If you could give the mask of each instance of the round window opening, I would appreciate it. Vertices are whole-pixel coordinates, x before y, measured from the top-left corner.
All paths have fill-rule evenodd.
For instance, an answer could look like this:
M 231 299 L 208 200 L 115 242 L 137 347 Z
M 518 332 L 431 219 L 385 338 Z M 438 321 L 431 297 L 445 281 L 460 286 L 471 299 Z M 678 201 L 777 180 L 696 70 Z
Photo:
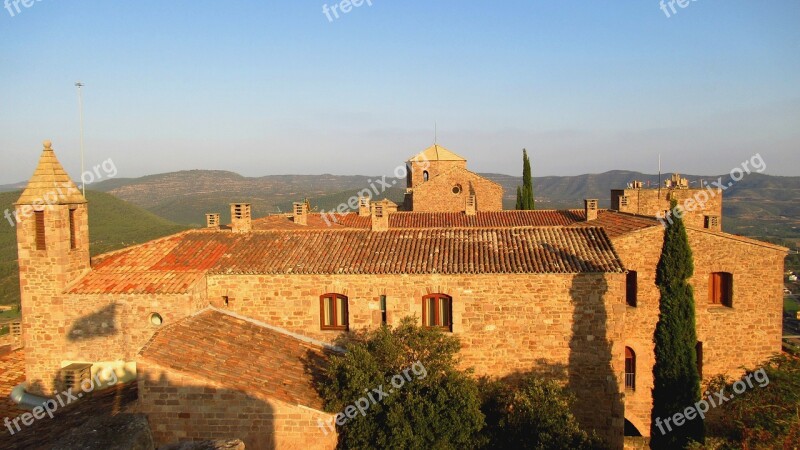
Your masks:
M 163 323 L 163 318 L 158 313 L 154 313 L 150 315 L 150 323 L 155 326 L 161 326 Z
M 460 194 L 462 191 L 462 187 L 459 185 L 454 185 L 452 189 L 452 193 L 456 195 Z

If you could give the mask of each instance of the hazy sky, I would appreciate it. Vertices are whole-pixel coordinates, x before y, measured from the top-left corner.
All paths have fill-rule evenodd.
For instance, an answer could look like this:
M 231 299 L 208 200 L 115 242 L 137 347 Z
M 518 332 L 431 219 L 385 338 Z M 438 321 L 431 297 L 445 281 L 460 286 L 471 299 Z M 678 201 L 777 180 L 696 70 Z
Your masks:
M 667 19 L 657 0 L 559 1 L 372 0 L 330 22 L 322 10 L 326 0 L 246 1 L 39 1 L 0 12 L 0 184 L 26 180 L 32 173 L 44 139 L 52 139 L 59 158 L 74 177 L 79 176 L 77 80 L 84 82 L 86 165 L 112 158 L 122 177 L 188 169 L 224 169 L 250 176 L 274 174 L 391 174 L 397 164 L 433 143 L 435 121 L 440 143 L 467 158 L 472 171 L 519 174 L 523 146 L 533 155 L 534 175 L 569 175 L 618 169 L 656 172 L 658 153 L 662 154 L 664 170 L 698 174 L 725 173 L 759 151 L 772 175 L 800 175 L 800 1 L 696 0 Z

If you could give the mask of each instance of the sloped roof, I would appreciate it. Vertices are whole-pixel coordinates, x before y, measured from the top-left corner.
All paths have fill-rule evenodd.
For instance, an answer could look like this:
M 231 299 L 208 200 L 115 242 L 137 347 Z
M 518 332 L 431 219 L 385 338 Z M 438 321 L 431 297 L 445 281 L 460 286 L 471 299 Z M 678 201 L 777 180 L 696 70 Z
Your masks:
M 221 274 L 435 274 L 546 273 L 621 272 L 624 268 L 602 228 L 529 227 L 523 228 L 398 229 L 381 232 L 360 229 L 289 231 L 284 230 L 237 233 L 222 231 L 195 230 L 95 258 L 93 270 L 71 287 L 68 292 L 78 294 L 105 293 L 165 293 L 174 294 L 186 292 L 206 273 Z
M 581 227 L 602 227 L 611 239 L 633 232 L 648 228 L 661 226 L 659 221 L 653 217 L 639 216 L 615 211 L 599 210 L 597 219 L 587 222 L 583 220 L 574 223 L 570 226 Z M 585 213 L 581 210 L 580 214 L 585 217 Z
M 416 155 L 408 159 L 408 161 L 419 161 L 423 160 L 434 161 L 467 161 L 464 158 L 437 144 L 434 144 Z
M 25 189 L 16 204 L 29 205 L 35 202 L 43 202 L 47 204 L 77 204 L 86 203 L 86 199 L 63 168 L 56 156 L 49 141 L 45 141 L 43 150 L 36 168 Z
M 258 322 L 215 309 L 210 308 L 159 330 L 139 353 L 140 357 L 156 363 L 163 367 L 206 379 L 230 389 L 277 399 L 282 401 L 315 409 L 322 410 L 323 403 L 314 387 L 313 379 L 325 365 L 328 351 L 322 344 Z

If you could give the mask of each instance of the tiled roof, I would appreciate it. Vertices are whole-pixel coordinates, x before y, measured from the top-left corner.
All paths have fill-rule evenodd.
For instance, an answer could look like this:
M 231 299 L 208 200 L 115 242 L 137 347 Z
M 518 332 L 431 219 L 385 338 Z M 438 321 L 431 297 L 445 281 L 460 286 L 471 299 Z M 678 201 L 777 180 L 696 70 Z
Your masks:
M 86 203 L 85 199 L 56 157 L 49 142 L 45 142 L 45 146 L 37 166 L 25 189 L 16 204 L 31 204 L 44 201 L 48 204 L 77 204 Z
M 292 218 L 288 215 L 273 215 L 260 218 L 253 220 L 252 225 L 254 230 L 297 230 L 320 229 L 360 228 L 369 229 L 371 226 L 371 216 L 360 216 L 356 213 L 349 212 L 340 215 L 332 213 L 327 214 L 313 213 L 308 213 L 307 225 L 303 225 L 295 224 Z
M 409 161 L 422 161 L 426 160 L 431 161 L 467 161 L 464 158 L 437 144 L 436 143 L 422 152 L 410 158 Z
M 602 227 L 610 238 L 614 238 L 632 232 L 661 225 L 658 220 L 652 217 L 638 216 L 630 214 L 613 211 L 602 210 L 598 212 L 598 219 L 588 222 L 584 221 L 576 222 L 571 226 L 582 227 Z
M 151 293 L 174 294 L 186 292 L 208 272 L 228 274 L 408 274 L 547 273 L 619 272 L 622 266 L 608 238 L 600 228 L 539 227 L 530 228 L 399 229 L 380 232 L 354 229 L 337 231 L 311 230 L 304 232 L 278 231 L 257 231 L 250 233 L 234 233 L 227 231 L 191 231 L 97 258 L 94 269 L 70 289 L 69 293 L 116 293 L 120 294 Z
M 475 216 L 469 216 L 462 212 L 399 212 L 391 214 L 389 218 L 389 228 L 462 228 L 525 227 L 558 226 L 564 226 L 585 220 L 585 214 L 582 210 L 544 210 L 522 211 L 478 211 Z
M 231 389 L 278 399 L 290 403 L 322 410 L 322 401 L 313 385 L 313 378 L 325 363 L 327 350 L 306 340 L 299 339 L 288 333 L 213 309 L 208 309 L 159 330 L 141 351 L 140 356 L 161 366 L 203 378 Z

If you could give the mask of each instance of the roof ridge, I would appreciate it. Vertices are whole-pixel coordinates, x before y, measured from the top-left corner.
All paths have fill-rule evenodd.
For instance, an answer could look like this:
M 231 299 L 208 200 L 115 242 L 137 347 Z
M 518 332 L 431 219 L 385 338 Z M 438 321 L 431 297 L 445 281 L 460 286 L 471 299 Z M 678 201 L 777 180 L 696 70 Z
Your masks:
M 701 232 L 745 243 L 756 246 L 759 246 L 778 251 L 787 252 L 790 250 L 789 248 L 763 241 L 722 231 L 716 231 L 687 225 L 686 228 L 690 230 Z
M 189 317 L 195 317 L 205 312 L 212 311 L 227 315 L 234 318 L 244 321 L 262 328 L 282 334 L 303 342 L 311 344 L 316 346 L 322 348 L 342 353 L 346 351 L 344 348 L 337 346 L 303 335 L 278 327 L 266 323 L 228 310 L 224 310 L 210 305 L 209 306 Z

